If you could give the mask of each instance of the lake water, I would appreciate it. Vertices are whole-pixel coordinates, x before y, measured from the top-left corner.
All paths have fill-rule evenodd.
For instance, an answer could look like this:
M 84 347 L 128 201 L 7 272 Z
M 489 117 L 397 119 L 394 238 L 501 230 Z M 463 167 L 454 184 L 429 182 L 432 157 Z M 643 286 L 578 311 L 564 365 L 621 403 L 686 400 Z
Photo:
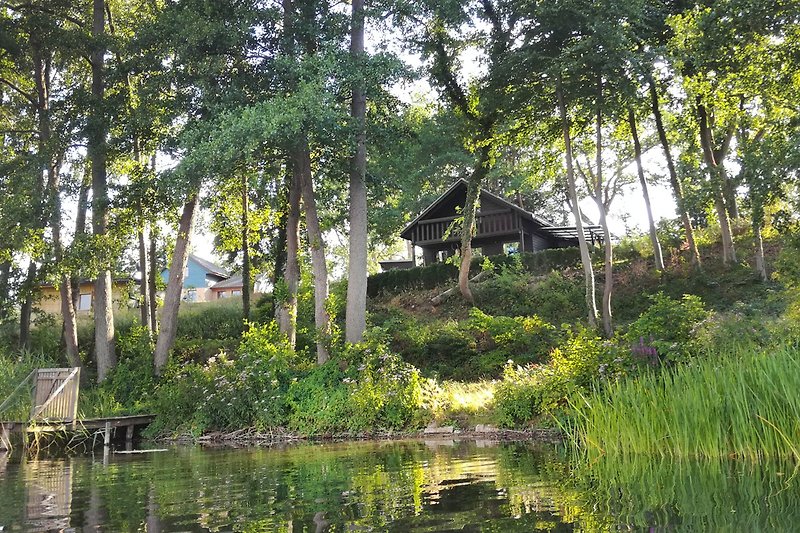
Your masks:
M 304 444 L 280 448 L 214 449 L 185 447 L 144 455 L 100 455 L 57 458 L 0 457 L 0 531 L 264 531 L 594 531 L 663 529 L 693 531 L 800 531 L 800 491 L 792 467 L 781 465 L 701 464 L 666 461 L 630 463 L 624 466 L 598 463 L 575 470 L 556 449 L 521 443 L 409 441 L 376 443 Z

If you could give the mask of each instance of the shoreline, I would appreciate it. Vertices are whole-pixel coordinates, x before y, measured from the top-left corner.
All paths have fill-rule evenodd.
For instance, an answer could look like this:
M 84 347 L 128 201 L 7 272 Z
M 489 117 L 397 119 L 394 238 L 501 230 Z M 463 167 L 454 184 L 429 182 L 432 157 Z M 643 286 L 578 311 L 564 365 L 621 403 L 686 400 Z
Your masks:
M 177 445 L 184 444 L 198 444 L 204 447 L 268 446 L 301 443 L 387 442 L 410 440 L 438 442 L 468 440 L 483 440 L 499 442 L 526 441 L 549 444 L 556 444 L 563 441 L 563 433 L 557 429 L 549 428 L 536 428 L 524 430 L 517 430 L 494 428 L 486 431 L 466 430 L 440 431 L 419 430 L 415 431 L 343 433 L 320 435 L 303 435 L 286 432 L 260 432 L 252 428 L 226 432 L 216 431 L 197 437 L 182 435 L 154 439 L 152 442 Z

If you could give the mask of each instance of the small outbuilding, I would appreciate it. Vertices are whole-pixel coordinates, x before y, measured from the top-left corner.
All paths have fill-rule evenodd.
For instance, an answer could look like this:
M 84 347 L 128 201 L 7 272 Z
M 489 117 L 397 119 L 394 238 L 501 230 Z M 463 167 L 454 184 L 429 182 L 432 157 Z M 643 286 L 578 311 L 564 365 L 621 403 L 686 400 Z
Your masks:
M 557 226 L 507 200 L 481 189 L 479 207 L 476 216 L 476 232 L 472 241 L 473 247 L 480 250 L 484 256 L 504 254 L 504 244 L 515 243 L 519 252 L 532 252 L 552 248 L 574 247 L 578 245 L 578 234 L 575 226 Z M 461 178 L 424 210 L 400 233 L 401 237 L 411 242 L 412 246 L 421 248 L 425 266 L 455 254 L 460 244 L 460 231 L 453 231 L 451 227 L 466 203 L 467 181 Z M 592 244 L 602 242 L 600 227 L 593 225 L 583 225 L 585 238 Z M 411 265 L 416 262 L 412 256 Z

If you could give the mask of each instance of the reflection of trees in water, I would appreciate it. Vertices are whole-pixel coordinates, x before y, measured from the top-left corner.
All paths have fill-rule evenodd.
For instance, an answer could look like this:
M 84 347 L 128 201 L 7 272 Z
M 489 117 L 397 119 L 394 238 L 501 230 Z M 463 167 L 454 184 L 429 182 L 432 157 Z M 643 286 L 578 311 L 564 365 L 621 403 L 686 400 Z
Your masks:
M 588 467 L 572 468 L 551 449 L 543 450 L 518 442 L 480 448 L 473 443 L 449 443 L 395 442 L 379 443 L 309 445 L 279 449 L 211 450 L 187 449 L 147 457 L 113 456 L 106 462 L 84 458 L 25 461 L 0 468 L 0 525 L 24 524 L 31 529 L 141 530 L 152 532 L 183 530 L 315 531 L 360 529 L 389 530 L 492 529 L 506 531 L 543 529 L 561 532 L 578 525 L 584 530 L 640 529 L 650 527 L 684 530 L 787 530 L 800 522 L 800 494 L 795 489 L 792 465 L 640 461 L 619 464 L 606 459 Z

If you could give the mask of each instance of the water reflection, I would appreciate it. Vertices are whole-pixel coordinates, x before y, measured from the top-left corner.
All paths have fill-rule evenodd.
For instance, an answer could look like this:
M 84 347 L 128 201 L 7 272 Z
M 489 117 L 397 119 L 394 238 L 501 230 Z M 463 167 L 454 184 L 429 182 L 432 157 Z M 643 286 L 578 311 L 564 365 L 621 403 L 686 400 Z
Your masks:
M 800 520 L 800 499 L 792 471 L 781 465 L 747 466 L 735 463 L 686 463 L 639 461 L 622 464 L 603 461 L 575 469 L 555 451 L 521 443 L 418 441 L 394 443 L 314 444 L 277 449 L 206 450 L 182 447 L 165 453 L 137 456 L 84 457 L 0 462 L 0 531 L 249 531 L 571 531 L 607 531 L 623 529 L 718 530 L 791 530 Z

